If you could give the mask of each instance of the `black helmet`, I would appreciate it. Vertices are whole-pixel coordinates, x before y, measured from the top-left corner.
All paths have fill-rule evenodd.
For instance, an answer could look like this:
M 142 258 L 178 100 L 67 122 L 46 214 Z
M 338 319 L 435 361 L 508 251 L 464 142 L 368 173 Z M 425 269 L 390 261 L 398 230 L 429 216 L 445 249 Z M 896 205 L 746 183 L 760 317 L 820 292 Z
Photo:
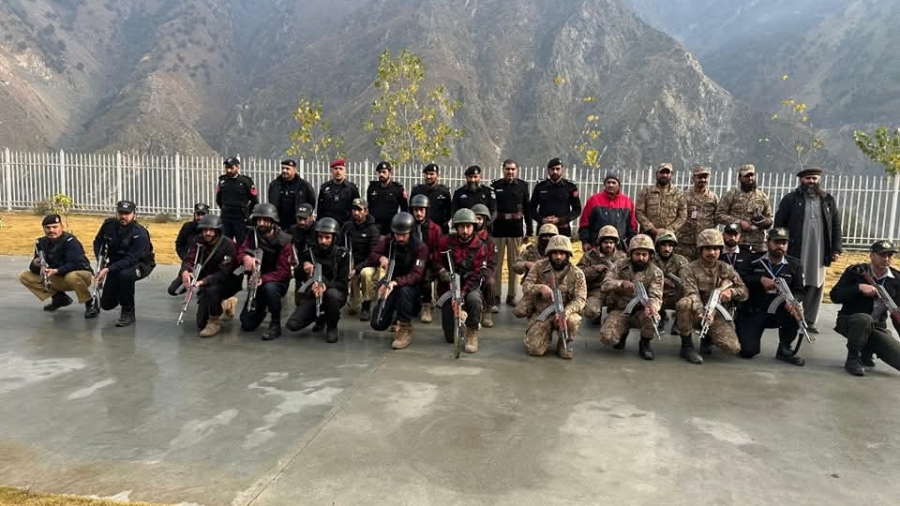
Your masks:
M 223 226 L 222 220 L 220 216 L 216 215 L 207 214 L 200 219 L 197 228 L 200 230 L 205 229 L 209 229 L 222 230 Z
M 196 203 L 194 206 L 194 213 L 197 214 L 202 214 L 204 215 L 209 214 L 210 210 L 210 206 L 204 203 Z
M 430 208 L 430 202 L 427 196 L 423 194 L 418 194 L 413 196 L 408 207 L 413 208 Z
M 402 212 L 393 217 L 391 224 L 391 229 L 393 233 L 402 234 L 407 234 L 411 232 L 415 225 L 414 217 L 410 213 Z
M 315 232 L 320 233 L 337 234 L 339 231 L 339 227 L 338 223 L 334 218 L 326 217 L 316 221 Z
M 271 219 L 275 223 L 279 223 L 278 214 L 276 207 L 274 205 L 267 203 L 256 205 L 250 218 L 255 220 L 257 218 L 267 218 Z

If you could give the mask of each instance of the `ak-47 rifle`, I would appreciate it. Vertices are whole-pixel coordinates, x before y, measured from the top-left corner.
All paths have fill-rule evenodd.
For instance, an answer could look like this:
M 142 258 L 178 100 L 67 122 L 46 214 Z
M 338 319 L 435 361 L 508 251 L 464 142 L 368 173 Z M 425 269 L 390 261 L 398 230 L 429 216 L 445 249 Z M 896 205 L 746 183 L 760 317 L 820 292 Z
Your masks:
M 770 266 L 761 257 L 753 262 L 760 263 L 774 282 L 779 295 L 769 304 L 767 311 L 768 314 L 775 314 L 779 306 L 784 303 L 786 308 L 794 308 L 795 312 L 795 319 L 798 321 L 800 330 L 807 341 L 811 343 L 815 341 L 808 331 L 808 325 L 805 319 L 804 309 L 801 301 L 797 301 L 793 295 L 786 281 L 783 277 L 776 276 Z
M 314 285 L 323 283 L 323 269 L 322 264 L 316 261 L 313 251 L 309 250 L 310 257 L 314 266 L 313 273 L 311 277 L 299 287 L 298 292 L 304 292 L 312 288 Z M 318 295 L 316 298 L 316 317 L 320 316 L 321 312 L 322 296 Z
M 673 274 L 669 273 L 664 275 L 664 282 L 667 281 L 676 290 L 676 294 L 683 293 L 683 280 L 679 277 Z
M 653 306 L 644 284 L 640 281 L 633 282 L 635 295 L 629 302 L 624 309 L 624 313 L 631 315 L 638 305 L 642 307 L 650 310 L 649 320 L 653 327 L 655 336 L 659 340 L 661 340 L 658 327 L 660 322 L 659 314 Z
M 96 276 L 95 276 L 92 288 L 91 298 L 92 296 L 92 303 L 95 308 L 99 308 L 103 290 L 104 284 L 103 282 L 98 280 Z M 108 243 L 104 243 L 97 256 L 97 274 L 105 268 L 108 262 Z
M 730 281 L 726 281 L 717 288 L 713 290 L 700 316 L 702 321 L 700 334 L 699 336 L 701 340 L 705 337 L 717 311 L 721 314 L 726 321 L 733 321 L 731 313 L 721 305 L 720 301 L 722 292 L 731 287 L 733 283 Z
M 355 263 L 353 255 L 353 248 L 352 241 L 350 240 L 348 235 L 345 235 L 345 246 L 349 252 L 349 273 L 348 277 L 351 278 L 355 267 Z
M 565 310 L 564 300 L 558 286 L 555 273 L 550 266 L 542 273 L 546 276 L 549 276 L 549 285 L 552 296 L 552 303 L 537 315 L 537 320 L 543 322 L 552 315 L 557 319 L 558 338 L 566 352 L 571 354 L 572 350 L 568 344 L 573 341 L 569 333 L 567 317 Z
M 247 283 L 248 294 L 247 311 L 255 311 L 256 307 L 256 296 L 257 290 L 261 277 L 261 266 L 263 258 L 263 252 L 259 245 L 258 235 L 255 228 L 253 229 L 255 249 L 248 252 L 254 259 L 254 266 L 249 276 Z M 247 270 L 243 264 L 234 271 L 234 275 L 243 275 Z
M 195 291 L 199 279 L 202 268 L 199 264 L 200 255 L 202 246 L 198 244 L 194 260 L 194 271 L 192 274 L 191 282 L 185 296 L 185 301 L 177 320 L 177 325 L 181 325 L 183 322 L 184 315 L 189 305 Z
M 39 239 L 35 245 L 36 254 L 39 259 L 40 265 L 40 272 L 45 291 L 49 293 L 52 289 L 52 283 L 50 277 L 47 272 L 50 268 L 46 260 L 45 254 L 43 250 L 39 248 Z
M 393 244 L 391 244 L 389 250 L 389 261 L 385 275 L 379 280 L 375 287 L 378 297 L 376 303 L 376 310 L 372 312 L 376 317 L 376 321 L 381 321 L 386 299 L 388 298 L 391 292 L 391 281 L 393 281 L 395 266 L 395 260 L 393 250 Z M 382 296 L 381 292 L 381 287 L 386 287 Z
M 454 320 L 454 356 L 458 359 L 461 351 L 465 344 L 465 322 L 461 320 L 460 310 L 463 306 L 464 302 L 461 290 L 461 278 L 459 273 L 455 272 L 453 266 L 452 254 L 449 250 L 444 252 L 448 260 L 448 267 L 450 274 L 450 289 L 441 296 L 436 302 L 438 307 L 442 307 L 448 300 L 451 301 Z
M 876 282 L 871 272 L 867 269 L 862 269 L 860 273 L 863 277 L 866 283 L 872 285 L 876 290 L 878 299 L 881 300 L 890 316 L 896 323 L 900 323 L 900 309 L 887 291 L 884 286 Z

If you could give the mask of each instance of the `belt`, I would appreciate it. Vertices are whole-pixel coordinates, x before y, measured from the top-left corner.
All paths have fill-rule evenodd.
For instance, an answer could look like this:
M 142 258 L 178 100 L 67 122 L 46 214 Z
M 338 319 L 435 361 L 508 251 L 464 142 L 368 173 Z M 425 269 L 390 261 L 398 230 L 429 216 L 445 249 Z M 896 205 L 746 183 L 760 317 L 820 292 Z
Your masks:
M 514 213 L 498 213 L 498 219 L 509 220 L 518 220 L 523 218 L 524 214 L 521 212 Z

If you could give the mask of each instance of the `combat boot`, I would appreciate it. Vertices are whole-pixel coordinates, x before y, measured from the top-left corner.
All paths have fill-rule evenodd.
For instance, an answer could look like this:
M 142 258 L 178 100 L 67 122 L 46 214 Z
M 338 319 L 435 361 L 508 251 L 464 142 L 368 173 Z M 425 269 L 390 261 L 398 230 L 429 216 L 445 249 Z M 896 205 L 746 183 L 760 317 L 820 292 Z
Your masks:
M 468 328 L 467 326 L 466 331 L 466 341 L 464 350 L 468 353 L 476 353 L 478 350 L 478 329 Z
M 711 355 L 713 346 L 711 338 L 707 337 L 702 337 L 700 344 L 700 353 L 704 355 Z
M 135 307 L 124 307 L 124 305 L 121 309 L 120 316 L 115 325 L 117 327 L 124 327 L 132 325 L 136 322 Z
M 873 356 L 874 352 L 869 349 L 863 349 L 860 353 L 860 361 L 863 366 L 867 368 L 875 368 L 876 364 L 875 364 Z
M 491 313 L 489 312 L 485 312 L 482 314 L 482 318 L 481 325 L 486 328 L 491 328 L 495 325 L 494 324 Z
M 338 342 L 339 334 L 336 326 L 328 326 L 326 330 L 325 338 L 327 343 L 334 343 Z
M 680 353 L 681 358 L 693 364 L 697 364 L 698 365 L 703 363 L 702 357 L 695 351 L 693 343 L 692 336 L 681 336 L 682 343 Z
M 362 303 L 359 319 L 361 321 L 370 321 L 371 317 L 370 309 L 371 303 L 370 301 L 366 301 Z
M 645 360 L 649 361 L 654 359 L 654 354 L 651 347 L 652 339 L 641 338 L 639 345 L 639 356 Z
M 210 316 L 204 328 L 199 332 L 199 336 L 204 338 L 209 337 L 215 336 L 220 332 L 221 328 L 219 321 L 219 316 Z
M 100 309 L 95 302 L 93 298 L 85 302 L 85 313 L 84 315 L 85 319 L 89 319 L 97 317 L 100 313 Z
M 51 312 L 55 311 L 60 308 L 65 307 L 72 304 L 73 300 L 66 293 L 62 292 L 58 292 L 51 297 L 51 302 L 43 307 L 43 311 Z
M 433 307 L 431 303 L 425 303 L 423 305 L 420 319 L 421 323 L 432 323 L 433 319 Z
M 558 336 L 557 341 L 556 353 L 559 357 L 563 359 L 572 359 L 572 351 L 571 351 L 574 341 L 568 343 L 568 347 L 564 345 L 564 339 Z
M 780 344 L 777 349 L 776 354 L 776 359 L 789 363 L 796 366 L 802 366 L 805 364 L 805 360 L 794 353 L 789 346 L 784 344 Z
M 397 350 L 404 349 L 411 344 L 412 336 L 412 329 L 411 322 L 399 322 L 397 325 L 397 329 L 395 333 L 395 337 L 392 343 L 392 349 Z
M 231 297 L 222 301 L 222 305 L 223 313 L 221 317 L 221 321 L 230 321 L 234 318 L 236 309 L 238 302 L 237 297 Z
M 267 332 L 260 338 L 264 341 L 268 341 L 276 339 L 280 337 L 282 333 L 280 322 L 274 322 L 274 321 L 270 323 Z
M 620 338 L 620 339 L 614 346 L 613 344 L 613 349 L 620 350 L 624 349 L 626 345 L 628 334 L 627 334 Z
M 312 329 L 313 332 L 320 332 L 326 328 L 326 322 L 324 317 L 322 316 L 318 316 L 316 321 Z
M 865 370 L 860 360 L 860 352 L 858 349 L 848 348 L 847 358 L 844 367 L 849 374 L 856 376 L 865 376 Z

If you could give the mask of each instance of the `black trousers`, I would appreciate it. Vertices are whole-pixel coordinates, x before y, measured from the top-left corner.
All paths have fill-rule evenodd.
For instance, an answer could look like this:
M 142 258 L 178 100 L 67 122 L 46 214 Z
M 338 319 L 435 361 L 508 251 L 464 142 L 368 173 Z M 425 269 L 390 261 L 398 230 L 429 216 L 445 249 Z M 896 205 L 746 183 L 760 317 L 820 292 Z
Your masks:
M 268 282 L 258 286 L 256 294 L 256 306 L 254 311 L 249 311 L 249 298 L 246 300 L 240 316 L 241 328 L 246 331 L 253 330 L 259 327 L 265 318 L 267 311 L 271 316 L 270 325 L 280 325 L 282 305 L 282 298 L 287 292 L 289 283 L 285 282 Z
M 373 307 L 372 317 L 370 321 L 370 325 L 374 330 L 383 331 L 387 329 L 396 321 L 408 323 L 421 312 L 420 291 L 419 286 L 402 286 L 394 289 L 385 301 L 383 310 L 380 320 L 376 311 Z
M 195 293 L 197 300 L 196 322 L 199 329 L 205 328 L 210 316 L 221 316 L 223 312 L 222 307 L 222 301 L 235 295 L 241 290 L 241 281 L 229 282 L 220 284 L 216 283 L 201 286 Z
M 143 278 L 138 278 L 136 271 L 137 267 L 133 267 L 117 271 L 108 273 L 103 284 L 103 290 L 100 303 L 101 308 L 106 311 L 111 310 L 120 305 L 124 308 L 135 308 L 135 285 L 137 280 Z
M 481 289 L 475 289 L 465 294 L 464 299 L 464 309 L 467 313 L 467 317 L 465 323 L 466 327 L 472 329 L 478 329 L 480 324 L 485 303 Z M 448 300 L 443 305 L 441 309 L 442 313 L 442 319 L 441 323 L 445 338 L 451 343 L 455 330 L 452 301 Z
M 874 322 L 870 314 L 858 313 L 845 316 L 837 316 L 835 331 L 848 339 L 847 348 L 861 351 L 874 353 L 883 361 L 894 368 L 900 370 L 900 343 L 891 334 L 887 327 Z
M 339 320 L 341 310 L 347 302 L 348 294 L 335 288 L 327 288 L 322 298 L 321 308 L 328 328 L 336 328 Z M 312 324 L 317 321 L 316 306 L 316 299 L 304 297 L 297 306 L 286 322 L 286 328 L 291 331 L 298 331 Z
M 490 277 L 484 279 L 481 284 L 480 290 L 481 290 L 483 297 L 484 304 L 485 304 L 489 307 L 495 305 L 496 300 L 496 296 L 494 288 L 495 281 L 495 277 Z
M 762 334 L 766 328 L 778 328 L 779 338 L 780 343 L 789 347 L 798 334 L 799 324 L 782 305 L 774 314 L 770 314 L 764 309 L 759 310 L 745 309 L 739 310 L 735 319 L 735 328 L 741 347 L 740 356 L 744 358 L 752 358 L 760 353 Z
M 247 220 L 245 217 L 233 216 L 222 216 L 223 224 L 223 236 L 231 238 L 239 245 L 243 240 L 246 234 Z

